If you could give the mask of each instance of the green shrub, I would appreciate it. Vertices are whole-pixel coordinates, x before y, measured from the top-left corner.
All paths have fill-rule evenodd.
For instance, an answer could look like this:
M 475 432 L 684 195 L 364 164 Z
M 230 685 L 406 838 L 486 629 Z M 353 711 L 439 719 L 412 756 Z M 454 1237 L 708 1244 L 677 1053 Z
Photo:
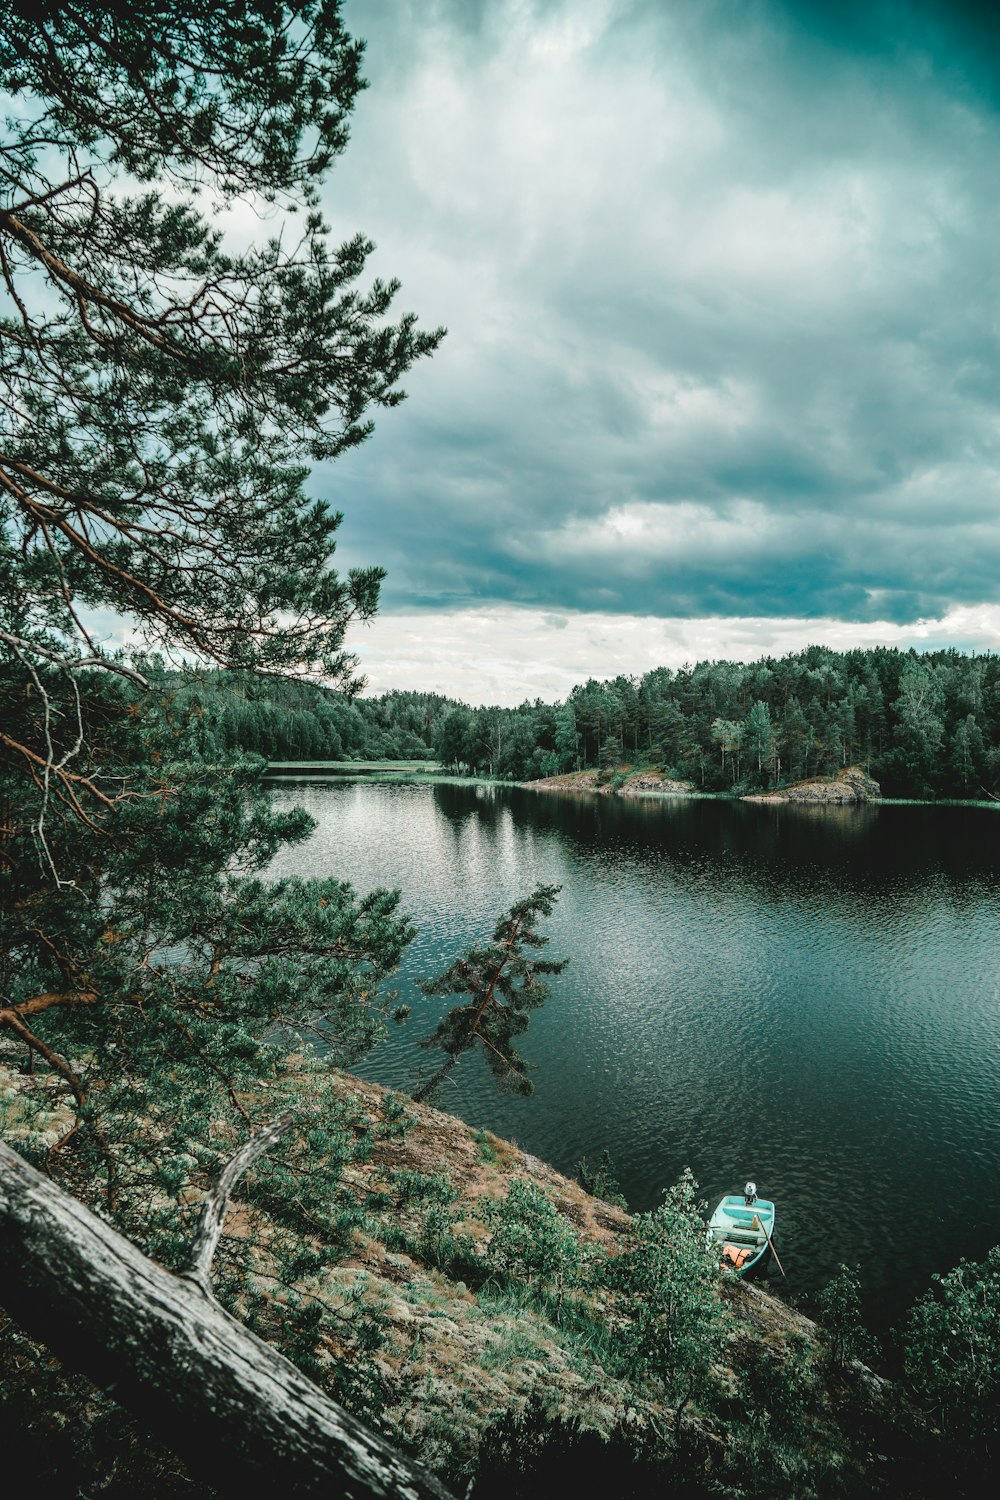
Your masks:
M 664 1191 L 664 1203 L 655 1210 L 633 1217 L 629 1249 L 606 1262 L 604 1273 L 607 1284 L 626 1295 L 623 1310 L 628 1320 L 620 1335 L 621 1358 L 629 1374 L 650 1377 L 660 1382 L 680 1403 L 678 1417 L 689 1399 L 709 1382 L 713 1364 L 722 1355 L 731 1320 L 719 1297 L 720 1277 L 716 1251 L 706 1243 L 704 1216 L 706 1205 L 698 1201 L 696 1182 L 687 1168 L 676 1185 Z
M 932 1288 L 910 1311 L 903 1338 L 904 1368 L 913 1392 L 947 1438 L 997 1453 L 1000 1437 L 1000 1246 L 981 1263 L 962 1262 L 947 1275 L 932 1277 Z
M 817 1304 L 822 1330 L 833 1364 L 842 1369 L 856 1358 L 869 1364 L 878 1354 L 878 1345 L 865 1326 L 861 1310 L 860 1280 L 856 1269 L 840 1263 L 835 1274 L 818 1295 Z
M 462 1279 L 478 1285 L 485 1279 L 486 1272 L 471 1236 L 457 1229 L 462 1213 L 458 1190 L 444 1173 L 425 1173 L 410 1169 L 402 1169 L 392 1174 L 390 1180 L 399 1207 L 424 1208 L 415 1231 L 400 1224 L 387 1224 L 381 1229 L 387 1248 L 405 1252 L 457 1279 Z M 373 1206 L 387 1208 L 387 1194 L 381 1193 Z
M 432 1201 L 425 1214 L 416 1247 L 419 1256 L 424 1263 L 454 1275 L 458 1264 L 468 1261 L 474 1254 L 474 1246 L 470 1237 L 456 1232 L 456 1221 L 454 1212 L 445 1204 Z
M 825 1482 L 830 1465 L 827 1453 L 810 1442 L 810 1413 L 815 1407 L 816 1382 L 806 1339 L 793 1338 L 785 1349 L 770 1347 L 755 1339 L 738 1340 L 730 1356 L 739 1384 L 736 1398 L 720 1403 L 719 1414 L 725 1425 L 727 1443 L 719 1480 L 732 1482 L 747 1500 L 770 1500 L 828 1493 Z M 834 1493 L 841 1492 L 835 1480 Z
M 488 1263 L 509 1276 L 522 1277 L 537 1288 L 552 1287 L 560 1294 L 580 1281 L 583 1254 L 580 1242 L 573 1228 L 545 1193 L 530 1183 L 515 1180 L 504 1200 L 487 1205 L 486 1218 L 492 1233 L 486 1256 Z
M 426 1202 L 430 1204 L 451 1205 L 458 1198 L 458 1192 L 448 1177 L 442 1173 L 431 1174 L 409 1169 L 401 1169 L 392 1173 L 390 1180 L 402 1204 Z
M 581 1157 L 576 1166 L 576 1179 L 586 1192 L 602 1201 L 627 1209 L 627 1203 L 616 1176 L 613 1162 L 609 1151 L 605 1148 L 592 1168 L 586 1157 Z
M 403 1096 L 397 1092 L 387 1092 L 382 1103 L 382 1118 L 376 1127 L 375 1133 L 378 1138 L 386 1140 L 403 1138 L 412 1124 L 412 1118 L 407 1107 L 407 1103 Z

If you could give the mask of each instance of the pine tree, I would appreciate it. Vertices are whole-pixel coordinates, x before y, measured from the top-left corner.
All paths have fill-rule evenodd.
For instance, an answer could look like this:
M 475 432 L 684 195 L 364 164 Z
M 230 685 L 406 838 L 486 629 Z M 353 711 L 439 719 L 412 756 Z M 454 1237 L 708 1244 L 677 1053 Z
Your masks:
M 744 735 L 749 753 L 756 759 L 758 775 L 762 775 L 766 765 L 770 769 L 774 748 L 774 730 L 766 703 L 758 699 L 753 704 L 744 724 Z
M 525 900 L 515 904 L 497 925 L 489 946 L 471 949 L 438 977 L 420 986 L 427 996 L 467 994 L 469 1001 L 450 1010 L 421 1046 L 441 1048 L 447 1060 L 412 1096 L 420 1102 L 426 1099 L 446 1080 L 462 1056 L 479 1045 L 492 1074 L 504 1089 L 526 1095 L 533 1091 L 526 1064 L 514 1048 L 515 1039 L 527 1030 L 531 1011 L 544 1004 L 549 989 L 539 976 L 559 974 L 568 963 L 532 957 L 530 950 L 542 949 L 550 940 L 538 932 L 538 919 L 551 915 L 560 887 L 542 884 Z
M 306 1223 L 328 1164 L 341 1159 L 329 1068 L 285 1063 L 278 1042 L 314 1025 L 326 1033 L 330 1063 L 352 1061 L 378 1037 L 391 997 L 383 991 L 412 933 L 392 891 L 359 897 L 338 880 L 264 882 L 257 877 L 280 846 L 307 836 L 308 816 L 272 810 L 255 759 L 214 765 L 201 703 L 156 656 L 134 661 L 101 648 L 87 628 L 94 609 L 125 615 L 165 651 L 235 669 L 322 674 L 353 690 L 355 661 L 343 647 L 348 623 L 375 610 L 381 573 L 376 566 L 338 576 L 331 566 L 339 517 L 310 493 L 310 464 L 335 457 L 369 436 L 372 412 L 402 400 L 401 378 L 440 338 L 390 314 L 397 283 L 364 280 L 369 241 L 332 242 L 316 207 L 317 183 L 347 142 L 347 118 L 361 86 L 361 54 L 330 0 L 112 7 L 9 4 L 0 37 L 0 89 L 19 106 L 0 150 L 0 255 L 3 400 L 0 404 L 0 1026 L 7 1053 L 55 1087 L 64 1128 L 55 1142 L 23 1128 L 23 1150 L 168 1266 L 178 1263 L 191 1188 L 205 1185 L 219 1159 L 283 1103 L 320 1111 L 308 1142 L 315 1167 L 300 1175 L 276 1159 L 267 1172 L 285 1176 L 284 1221 Z M 268 239 L 243 250 L 225 244 L 214 210 L 250 197 L 275 215 Z M 264 702 L 240 704 L 238 731 L 267 751 L 277 711 Z M 289 1309 L 278 1335 L 308 1348 L 307 1322 Z M 294 1277 L 294 1252 L 274 1273 Z

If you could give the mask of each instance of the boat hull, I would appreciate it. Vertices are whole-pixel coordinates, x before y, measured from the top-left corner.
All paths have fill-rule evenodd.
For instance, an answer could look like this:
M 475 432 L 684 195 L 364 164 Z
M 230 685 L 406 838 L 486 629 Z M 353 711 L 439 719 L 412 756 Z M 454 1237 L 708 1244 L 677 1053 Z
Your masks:
M 743 1196 L 731 1195 L 722 1199 L 713 1214 L 707 1229 L 708 1245 L 717 1246 L 722 1266 L 738 1279 L 748 1279 L 763 1272 L 771 1259 L 776 1206 L 770 1200 L 758 1199 L 748 1206 Z

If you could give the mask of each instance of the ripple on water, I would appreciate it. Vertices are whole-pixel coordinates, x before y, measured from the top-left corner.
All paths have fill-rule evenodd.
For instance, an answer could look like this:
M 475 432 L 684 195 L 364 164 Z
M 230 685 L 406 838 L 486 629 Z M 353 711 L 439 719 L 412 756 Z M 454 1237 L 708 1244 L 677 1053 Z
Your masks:
M 502 910 L 543 880 L 564 887 L 549 929 L 552 956 L 572 956 L 546 1007 L 534 1016 L 522 1050 L 536 1068 L 536 1093 L 526 1101 L 497 1095 L 483 1066 L 465 1058 L 441 1105 L 507 1135 L 564 1170 L 608 1147 L 633 1207 L 648 1208 L 685 1164 L 694 1168 L 707 1198 L 738 1188 L 748 1174 L 778 1203 L 778 1244 L 792 1293 L 811 1294 L 841 1261 L 858 1262 L 878 1316 L 893 1318 L 930 1277 L 962 1256 L 981 1257 L 1000 1237 L 1000 1210 L 993 1180 L 1000 1146 L 1000 1016 L 997 944 L 1000 868 L 979 809 L 881 808 L 833 819 L 720 803 L 595 803 L 473 787 L 329 784 L 276 788 L 276 801 L 306 805 L 318 825 L 308 843 L 278 857 L 270 873 L 337 875 L 360 889 L 395 885 L 419 930 L 398 982 L 415 1015 L 367 1061 L 369 1075 L 402 1088 L 433 1061 L 415 1043 L 432 1028 L 439 1010 L 415 986 L 489 931 Z

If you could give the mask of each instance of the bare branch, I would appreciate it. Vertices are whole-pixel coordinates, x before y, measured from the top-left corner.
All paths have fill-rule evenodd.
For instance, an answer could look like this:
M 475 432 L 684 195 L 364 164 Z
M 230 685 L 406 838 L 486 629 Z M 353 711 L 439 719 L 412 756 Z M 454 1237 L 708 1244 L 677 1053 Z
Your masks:
M 148 680 L 139 672 L 127 665 L 100 654 L 78 658 L 62 656 L 57 652 L 36 642 L 13 634 L 0 626 L 0 639 L 17 651 L 35 653 L 53 666 L 68 672 L 92 668 L 106 670 L 126 678 L 144 690 L 149 688 Z
M 222 1168 L 204 1201 L 194 1239 L 187 1275 L 207 1294 L 211 1295 L 211 1264 L 222 1229 L 229 1198 L 237 1181 L 259 1157 L 271 1149 L 294 1124 L 295 1116 L 288 1112 L 260 1130 L 235 1153 Z

